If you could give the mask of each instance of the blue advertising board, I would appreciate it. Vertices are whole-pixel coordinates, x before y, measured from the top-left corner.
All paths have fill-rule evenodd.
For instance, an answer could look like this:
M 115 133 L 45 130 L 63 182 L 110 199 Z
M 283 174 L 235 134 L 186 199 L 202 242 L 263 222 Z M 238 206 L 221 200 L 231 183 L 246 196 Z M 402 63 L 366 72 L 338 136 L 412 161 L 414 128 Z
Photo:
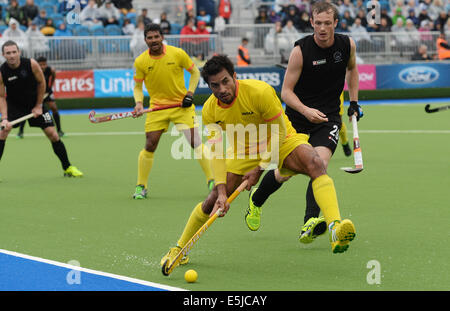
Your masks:
M 377 65 L 376 68 L 377 84 L 376 89 L 394 89 L 417 88 L 449 87 L 450 87 L 450 63 L 426 63 L 416 63 L 387 65 Z

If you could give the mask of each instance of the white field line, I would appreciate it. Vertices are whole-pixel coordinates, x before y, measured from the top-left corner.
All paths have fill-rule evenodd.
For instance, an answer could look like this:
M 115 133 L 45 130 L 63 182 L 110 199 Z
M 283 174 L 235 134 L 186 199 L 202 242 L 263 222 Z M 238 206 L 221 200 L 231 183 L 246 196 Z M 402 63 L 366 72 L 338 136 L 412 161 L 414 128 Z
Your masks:
M 142 280 L 114 274 L 95 270 L 85 268 L 55 261 L 28 255 L 6 250 L 0 249 L 0 253 L 2 253 L 13 256 L 30 260 L 44 263 L 73 270 L 102 276 L 137 284 L 158 288 L 170 291 L 185 291 L 185 289 L 174 287 Z
M 373 134 L 450 134 L 450 129 L 448 130 L 359 130 L 358 133 Z M 143 131 L 139 132 L 66 132 L 67 136 L 125 136 L 140 135 L 144 136 L 145 135 Z M 25 133 L 23 137 L 42 137 L 45 135 L 42 133 L 28 133 L 30 134 Z M 352 133 L 352 131 L 350 130 L 347 132 Z M 14 136 L 14 134 L 10 134 L 10 136 Z

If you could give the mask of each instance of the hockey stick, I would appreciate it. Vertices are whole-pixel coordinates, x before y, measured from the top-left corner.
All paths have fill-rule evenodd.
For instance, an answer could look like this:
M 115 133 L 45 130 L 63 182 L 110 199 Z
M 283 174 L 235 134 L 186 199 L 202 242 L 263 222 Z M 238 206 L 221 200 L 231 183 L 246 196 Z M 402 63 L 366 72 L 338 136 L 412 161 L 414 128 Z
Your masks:
M 96 112 L 93 109 L 89 114 L 89 119 L 91 123 L 98 123 L 116 120 L 130 117 L 134 117 L 136 116 L 134 112 L 134 111 L 123 112 L 110 114 L 105 116 L 95 117 Z M 158 107 L 150 108 L 144 110 L 143 113 L 147 113 L 155 111 L 179 107 L 181 107 L 181 104 L 173 104 L 171 105 L 163 105 Z
M 362 151 L 361 150 L 358 131 L 357 125 L 357 121 L 356 116 L 352 115 L 353 135 L 353 149 L 354 161 L 355 167 L 342 167 L 341 169 L 345 171 L 346 172 L 355 174 L 361 172 L 363 169 Z
M 430 104 L 427 104 L 425 107 L 425 111 L 428 113 L 430 113 L 446 110 L 450 109 L 450 105 L 443 106 L 435 108 L 430 109 Z
M 174 259 L 171 263 L 168 258 L 165 262 L 162 267 L 162 272 L 166 277 L 172 272 L 179 263 L 183 257 L 189 253 L 193 246 L 218 217 L 221 214 L 222 210 L 218 209 L 216 213 L 211 217 L 207 221 L 191 238 L 182 249 L 178 255 Z M 230 204 L 246 187 L 248 182 L 245 179 L 240 185 L 228 198 L 226 202 Z
M 24 121 L 33 117 L 34 116 L 33 113 L 31 113 L 15 120 L 11 121 L 10 124 L 12 126 L 16 124 Z M 2 126 L 1 125 L 0 130 L 2 130 L 6 127 Z

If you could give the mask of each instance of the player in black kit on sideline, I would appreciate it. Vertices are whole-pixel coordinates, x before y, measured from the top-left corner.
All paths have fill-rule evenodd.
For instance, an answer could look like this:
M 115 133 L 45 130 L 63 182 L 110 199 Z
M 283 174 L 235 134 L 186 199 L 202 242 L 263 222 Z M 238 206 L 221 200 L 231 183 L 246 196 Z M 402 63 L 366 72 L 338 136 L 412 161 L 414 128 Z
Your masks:
M 297 132 L 310 134 L 309 143 L 315 148 L 327 167 L 338 143 L 339 131 L 341 127 L 340 106 L 340 96 L 343 90 L 346 78 L 349 88 L 350 106 L 347 112 L 348 116 L 356 115 L 358 121 L 363 114 L 358 102 L 359 75 L 356 64 L 356 47 L 354 41 L 346 35 L 335 34 L 334 30 L 338 21 L 338 11 L 334 5 L 324 2 L 316 2 L 312 8 L 311 23 L 314 29 L 314 34 L 305 37 L 295 42 L 288 64 L 282 89 L 281 96 L 286 105 L 286 114 Z M 245 219 L 250 230 L 258 230 L 260 222 L 261 207 L 270 195 L 279 189 L 287 179 L 282 177 L 277 170 L 272 170 L 265 175 L 258 188 L 253 189 L 249 197 L 249 206 Z M 319 217 L 320 211 L 314 197 L 310 180 L 306 196 L 306 208 L 303 227 L 299 240 L 303 243 L 310 243 L 318 236 L 326 232 L 326 224 L 323 217 Z
M 54 152 L 61 162 L 64 172 L 64 176 L 75 177 L 80 177 L 84 175 L 76 167 L 71 165 L 68 158 L 66 149 L 55 128 L 50 114 L 42 104 L 46 86 L 44 76 L 40 67 L 36 61 L 32 59 L 21 57 L 19 48 L 14 41 L 6 41 L 2 46 L 2 53 L 7 61 L 0 66 L 0 100 L 1 126 L 5 128 L 0 131 L 0 160 L 2 158 L 6 140 L 12 128 L 10 122 L 33 112 L 34 118 L 27 119 L 31 127 L 40 127 L 51 142 Z M 20 126 L 17 123 L 14 127 Z
M 56 77 L 56 72 L 52 67 L 48 66 L 46 57 L 41 56 L 36 59 L 43 72 L 46 84 L 46 88 L 43 100 L 43 105 L 49 105 L 45 108 L 49 108 L 52 112 L 52 116 L 54 120 L 59 137 L 63 137 L 65 135 L 61 128 L 61 124 L 59 112 L 56 104 L 52 88 L 54 82 Z M 23 138 L 24 127 L 25 125 L 25 121 L 20 124 L 19 131 L 17 135 L 18 138 Z

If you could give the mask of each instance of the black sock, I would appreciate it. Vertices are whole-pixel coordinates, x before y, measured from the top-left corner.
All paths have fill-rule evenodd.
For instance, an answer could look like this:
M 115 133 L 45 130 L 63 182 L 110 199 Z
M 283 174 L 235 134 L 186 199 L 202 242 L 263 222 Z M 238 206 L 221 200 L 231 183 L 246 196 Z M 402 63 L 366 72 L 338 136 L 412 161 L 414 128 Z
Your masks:
M 2 157 L 5 145 L 6 140 L 0 140 L 0 160 Z
M 25 124 L 27 122 L 24 121 L 20 123 L 19 132 L 19 133 L 23 133 Z
M 52 114 L 54 115 L 53 116 L 58 133 L 59 132 L 61 131 L 60 118 L 59 113 L 57 112 Z
M 260 207 L 264 204 L 268 197 L 276 191 L 281 187 L 283 183 L 279 183 L 275 178 L 274 170 L 268 171 L 265 175 L 258 188 L 254 193 L 252 197 L 253 202 L 256 206 Z
M 311 179 L 308 185 L 306 196 L 306 208 L 305 212 L 304 223 L 306 223 L 310 218 L 314 217 L 318 217 L 320 213 L 320 209 L 314 197 L 312 186 L 312 181 Z
M 60 140 L 56 142 L 52 142 L 52 146 L 55 154 L 57 155 L 61 162 L 64 171 L 65 170 L 70 166 L 70 161 L 69 163 L 67 152 L 65 146 L 61 140 Z

